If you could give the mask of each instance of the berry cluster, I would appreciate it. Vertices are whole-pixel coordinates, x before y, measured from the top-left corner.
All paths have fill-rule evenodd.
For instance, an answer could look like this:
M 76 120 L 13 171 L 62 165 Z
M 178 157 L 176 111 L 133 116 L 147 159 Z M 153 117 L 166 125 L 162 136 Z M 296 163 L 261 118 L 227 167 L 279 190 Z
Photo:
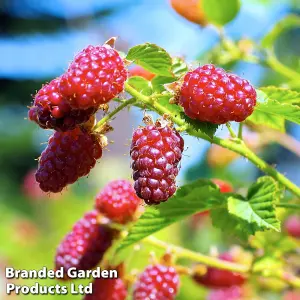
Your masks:
M 74 183 L 80 177 L 88 175 L 90 170 L 95 166 L 96 160 L 102 156 L 102 145 L 99 137 L 84 125 L 94 119 L 94 115 L 102 104 L 106 103 L 124 90 L 124 83 L 127 78 L 127 72 L 123 61 L 116 50 L 107 44 L 100 46 L 89 46 L 83 50 L 76 56 L 65 74 L 45 85 L 35 95 L 33 104 L 28 113 L 29 119 L 35 122 L 43 129 L 52 129 L 57 130 L 49 140 L 48 145 L 42 154 L 39 161 L 39 167 L 36 173 L 36 179 L 43 191 L 56 193 L 61 191 L 66 185 Z
M 143 199 L 148 204 L 158 204 L 165 201 L 175 193 L 176 189 L 176 185 L 175 180 L 178 173 L 178 165 L 181 159 L 184 148 L 184 141 L 178 132 L 169 126 L 162 126 L 158 123 L 155 125 L 149 125 L 145 127 L 140 127 L 134 131 L 132 141 L 130 153 L 133 161 L 132 166 L 133 172 L 133 178 L 135 182 L 134 188 L 138 196 Z
M 183 81 L 180 92 L 179 104 L 183 107 L 186 115 L 191 118 L 196 120 L 218 124 L 223 124 L 232 121 L 242 122 L 252 113 L 256 104 L 256 91 L 248 81 L 233 74 L 226 73 L 223 69 L 214 67 L 216 66 L 209 64 L 198 68 L 186 74 Z

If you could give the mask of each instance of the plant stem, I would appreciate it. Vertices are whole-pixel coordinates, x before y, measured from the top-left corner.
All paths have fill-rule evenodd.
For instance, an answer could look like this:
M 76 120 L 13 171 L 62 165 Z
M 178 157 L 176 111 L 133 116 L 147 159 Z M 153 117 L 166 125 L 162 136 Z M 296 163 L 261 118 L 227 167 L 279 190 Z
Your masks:
M 125 90 L 139 101 L 145 104 L 160 115 L 167 114 L 169 115 L 172 121 L 180 127 L 185 126 L 187 133 L 191 135 L 208 141 L 233 151 L 245 157 L 255 165 L 262 171 L 275 179 L 283 185 L 294 194 L 300 198 L 300 188 L 293 183 L 282 174 L 259 157 L 246 146 L 244 142 L 240 140 L 236 140 L 222 139 L 217 137 L 213 137 L 212 139 L 205 134 L 192 128 L 191 126 L 186 124 L 185 120 L 180 117 L 179 115 L 175 115 L 164 106 L 159 103 L 155 97 L 150 97 L 143 95 L 136 90 L 127 83 L 125 85 Z
M 227 127 L 232 138 L 237 138 L 237 137 L 230 124 L 231 123 L 226 123 L 226 127 Z
M 151 245 L 168 251 L 172 251 L 178 258 L 186 258 L 209 266 L 232 271 L 234 272 L 245 273 L 249 272 L 249 267 L 245 265 L 238 264 L 226 261 L 213 257 L 208 256 L 177 246 L 167 243 L 156 238 L 151 235 L 143 240 L 143 242 Z
M 126 100 L 122 102 L 121 103 L 118 107 L 104 117 L 95 125 L 94 129 L 97 131 L 97 129 L 99 129 L 104 125 L 111 119 L 119 112 L 126 107 L 135 103 L 136 101 L 135 97 L 130 99 Z
M 242 140 L 243 138 L 243 125 L 245 125 L 241 122 L 239 123 L 238 134 L 238 138 Z

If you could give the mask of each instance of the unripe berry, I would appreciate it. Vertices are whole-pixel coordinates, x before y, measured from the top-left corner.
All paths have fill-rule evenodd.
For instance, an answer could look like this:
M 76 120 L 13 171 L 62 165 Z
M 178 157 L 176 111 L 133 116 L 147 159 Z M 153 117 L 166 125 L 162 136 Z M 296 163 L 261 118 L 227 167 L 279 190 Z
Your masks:
M 114 222 L 124 224 L 133 220 L 134 219 L 134 215 L 141 201 L 137 196 L 133 187 L 130 181 L 124 180 L 114 180 L 107 184 L 97 196 L 96 201 L 95 208 L 101 213 Z
M 284 225 L 285 229 L 288 234 L 289 235 L 296 238 L 300 238 L 300 217 L 297 215 L 291 215 L 293 216 L 289 216 Z
M 92 108 L 97 109 L 100 105 L 105 104 L 111 100 L 116 96 L 123 91 L 125 82 L 128 75 L 123 61 L 118 52 L 108 45 L 98 46 L 92 46 L 90 45 L 75 56 L 74 60 L 70 65 L 67 72 L 62 76 L 60 84 L 60 91 L 66 98 L 71 107 L 77 109 L 87 109 Z
M 157 299 L 166 300 L 171 300 L 175 299 L 179 286 L 179 277 L 176 271 L 173 267 L 161 265 L 149 265 L 140 275 L 137 281 L 134 286 L 133 300 Z
M 180 15 L 191 22 L 204 26 L 207 24 L 207 21 L 204 13 L 202 9 L 202 0 L 170 0 L 171 4 L 174 10 Z
M 213 65 L 209 64 L 198 68 L 186 74 L 183 81 L 180 92 L 179 103 L 184 109 L 185 114 L 189 117 L 200 121 L 213 123 L 216 124 L 223 124 L 232 121 L 241 122 L 251 115 L 256 104 L 256 91 L 248 81 L 233 74 L 226 73 L 223 69 L 217 68 Z
M 132 141 L 130 153 L 133 161 L 132 166 L 133 172 L 133 178 L 135 182 L 134 188 L 138 196 L 144 200 L 146 204 L 158 204 L 170 198 L 176 192 L 176 177 L 178 173 L 178 165 L 181 159 L 184 146 L 184 141 L 178 132 L 174 129 L 168 126 L 152 125 L 147 125 L 149 126 L 139 128 L 134 131 Z
M 147 80 L 150 81 L 155 77 L 155 74 L 152 73 L 140 66 L 135 66 L 129 70 L 129 77 L 135 76 L 139 76 L 142 77 Z
M 208 266 L 207 271 L 204 275 L 200 275 L 196 274 L 192 278 L 198 283 L 210 288 L 224 288 L 234 286 L 239 286 L 245 283 L 246 279 L 243 275 L 230 271 L 219 269 L 213 267 L 209 267 Z M 229 253 L 224 253 L 219 256 L 219 258 L 226 261 L 233 262 L 233 258 L 231 254 Z

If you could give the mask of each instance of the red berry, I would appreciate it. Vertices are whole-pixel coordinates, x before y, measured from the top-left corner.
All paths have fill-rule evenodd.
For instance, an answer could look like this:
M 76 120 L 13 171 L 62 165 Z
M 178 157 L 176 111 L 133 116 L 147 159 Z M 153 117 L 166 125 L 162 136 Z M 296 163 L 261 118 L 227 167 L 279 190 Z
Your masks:
M 36 173 L 36 179 L 39 183 L 42 190 L 46 192 L 52 192 L 56 193 L 61 191 L 66 186 L 75 182 L 80 177 L 88 175 L 90 171 L 95 165 L 97 159 L 101 158 L 102 154 L 102 149 L 99 141 L 96 135 L 86 132 L 79 128 L 73 129 L 75 130 L 64 132 L 56 132 L 49 138 L 48 145 L 41 155 L 39 162 L 39 167 Z
M 127 292 L 126 287 L 122 279 L 119 278 L 115 279 L 105 279 L 99 278 L 93 281 L 93 290 L 92 294 L 87 294 L 84 298 L 84 300 L 125 300 L 127 296 Z
M 77 125 L 82 124 L 88 121 L 91 115 L 93 115 L 97 110 L 93 107 L 86 110 L 72 109 L 66 100 L 66 98 L 62 96 L 59 90 L 60 78 L 56 78 L 49 83 L 45 85 L 39 90 L 34 99 L 34 103 L 28 112 L 28 116 L 30 120 L 36 122 L 41 128 L 48 129 L 54 129 L 58 131 L 65 131 L 74 129 Z
M 207 270 L 206 274 L 202 276 L 195 274 L 193 277 L 196 282 L 210 288 L 223 288 L 230 287 L 235 285 L 238 286 L 242 285 L 246 281 L 245 277 L 237 273 L 232 273 L 234 272 L 230 271 L 219 269 L 212 267 L 208 267 Z M 219 258 L 226 261 L 233 262 L 233 259 L 230 253 L 224 253 L 219 256 Z
M 60 244 L 57 249 L 55 260 L 55 265 L 56 269 L 63 267 L 65 276 L 67 270 L 71 268 L 75 268 L 78 270 L 89 270 L 94 268 L 99 263 L 107 249 L 111 246 L 115 231 L 104 225 L 97 223 L 97 211 L 92 211 L 85 214 L 73 227 L 72 231 L 68 233 Z
M 226 73 L 223 69 L 214 67 L 216 66 L 209 64 L 198 68 L 193 71 L 187 73 L 184 78 L 180 93 L 179 103 L 184 109 L 186 115 L 191 118 L 206 122 L 210 122 L 216 124 L 223 124 L 232 121 L 242 122 L 252 113 L 256 104 L 256 92 L 252 85 L 247 80 L 239 78 L 239 77 L 233 74 Z
M 129 70 L 129 77 L 135 76 L 139 76 L 142 77 L 150 82 L 155 76 L 156 75 L 144 69 L 143 67 L 139 66 L 135 66 Z
M 285 223 L 285 229 L 289 235 L 296 238 L 300 238 L 300 217 L 296 215 L 291 215 L 293 216 L 289 216 Z
M 217 179 L 212 179 L 212 182 L 216 184 L 219 188 L 221 193 L 229 193 L 234 191 L 232 190 L 234 190 L 232 185 L 228 182 L 223 180 Z
M 162 300 L 174 300 L 178 291 L 179 283 L 179 277 L 176 271 L 173 267 L 161 265 L 149 265 L 140 275 L 134 287 L 133 300 L 157 299 Z
M 133 187 L 130 181 L 124 180 L 115 180 L 106 185 L 102 191 L 97 195 L 95 208 L 104 215 L 113 221 L 119 223 L 124 224 L 133 220 L 134 219 L 134 215 L 140 203 L 140 199 L 137 197 Z
M 178 173 L 178 163 L 180 162 L 184 146 L 184 141 L 177 131 L 167 126 L 163 127 L 159 125 L 147 125 L 149 126 L 139 128 L 134 131 L 132 141 L 130 153 L 133 161 L 132 166 L 133 172 L 133 178 L 135 182 L 134 188 L 138 196 L 143 199 L 148 204 L 158 204 L 161 202 L 165 201 L 175 193 L 176 189 L 176 184 L 175 180 Z
M 108 102 L 124 90 L 124 83 L 127 78 L 127 70 L 126 70 L 122 59 L 116 50 L 107 45 L 102 46 L 89 46 L 81 51 L 70 65 L 67 72 L 62 77 L 60 85 L 60 91 L 66 98 L 71 107 L 78 109 L 98 108 L 100 105 Z
M 209 294 L 207 300 L 240 300 L 244 299 L 244 293 L 243 288 L 242 288 L 239 286 L 232 286 L 232 287 L 215 290 L 212 290 Z

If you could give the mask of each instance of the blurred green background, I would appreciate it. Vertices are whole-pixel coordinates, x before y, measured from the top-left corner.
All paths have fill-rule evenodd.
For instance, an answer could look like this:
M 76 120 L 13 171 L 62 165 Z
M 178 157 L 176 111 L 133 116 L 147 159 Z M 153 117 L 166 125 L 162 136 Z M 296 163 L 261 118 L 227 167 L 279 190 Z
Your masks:
M 141 123 L 142 114 L 136 110 L 122 112 L 112 123 L 116 130 L 108 136 L 112 142 L 89 177 L 80 180 L 60 195 L 51 196 L 41 194 L 34 182 L 33 171 L 37 166 L 37 160 L 51 132 L 42 130 L 26 119 L 32 96 L 43 84 L 64 71 L 75 53 L 89 44 L 101 44 L 111 36 L 118 36 L 117 49 L 124 52 L 131 46 L 148 41 L 159 44 L 175 55 L 181 55 L 190 60 L 199 59 L 200 63 L 213 61 L 205 54 L 218 44 L 217 32 L 212 27 L 202 28 L 185 20 L 172 10 L 167 0 L 87 0 L 83 1 L 61 0 L 1 0 L 0 5 L 0 189 L 0 208 L 2 212 L 0 222 L 0 267 L 12 266 L 18 269 L 40 269 L 44 266 L 52 268 L 57 245 L 76 220 L 93 207 L 93 201 L 98 191 L 111 179 L 124 178 L 130 179 L 131 173 L 128 149 L 133 128 Z M 224 167 L 214 164 L 220 154 L 213 155 L 208 143 L 185 137 L 187 146 L 179 178 L 179 185 L 201 177 L 228 179 L 240 191 L 261 174 L 245 160 L 238 158 Z M 300 0 L 244 0 L 239 14 L 236 19 L 226 26 L 226 30 L 233 39 L 247 38 L 257 41 L 281 18 L 290 13 L 300 14 Z M 216 246 L 221 251 L 241 242 L 224 236 L 219 230 L 213 229 L 208 218 L 204 217 L 196 227 L 190 220 L 172 226 L 156 235 L 163 239 L 208 254 L 212 246 Z M 271 144 L 261 148 L 260 154 L 269 162 L 274 164 L 291 179 L 299 184 L 299 161 L 294 154 L 277 145 Z M 281 36 L 276 45 L 276 53 L 281 61 L 299 71 L 300 29 L 289 31 Z M 257 86 L 284 83 L 283 78 L 260 66 L 243 63 L 235 63 L 227 67 L 250 80 Z M 207 291 L 197 286 L 186 278 L 182 278 L 182 288 L 178 299 L 205 299 Z M 140 269 L 148 263 L 150 249 L 143 248 L 127 266 Z M 259 291 L 261 299 L 281 299 L 279 293 Z M 56 299 L 60 297 L 67 299 L 80 299 L 80 296 L 67 296 L 37 295 L 38 299 Z M 0 299 L 6 299 L 5 290 L 6 280 L 3 273 L 0 277 Z M 299 141 L 300 131 L 290 124 L 289 132 Z M 17 284 L 34 284 L 36 280 L 15 280 Z M 40 280 L 41 284 L 56 284 L 56 281 Z M 225 135 L 222 127 L 218 134 Z M 123 253 L 123 257 L 128 257 L 128 253 Z M 19 298 L 23 296 L 9 296 Z

